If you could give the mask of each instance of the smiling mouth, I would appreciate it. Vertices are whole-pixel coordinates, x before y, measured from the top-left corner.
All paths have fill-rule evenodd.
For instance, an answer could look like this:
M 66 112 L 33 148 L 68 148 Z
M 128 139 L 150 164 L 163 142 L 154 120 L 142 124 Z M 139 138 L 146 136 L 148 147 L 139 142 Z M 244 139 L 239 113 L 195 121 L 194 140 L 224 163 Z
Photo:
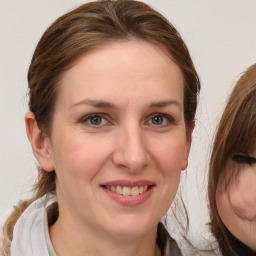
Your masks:
M 153 185 L 146 185 L 130 187 L 124 186 L 109 186 L 103 185 L 102 187 L 117 194 L 119 194 L 125 196 L 137 196 L 142 194 L 149 190 L 152 186 Z

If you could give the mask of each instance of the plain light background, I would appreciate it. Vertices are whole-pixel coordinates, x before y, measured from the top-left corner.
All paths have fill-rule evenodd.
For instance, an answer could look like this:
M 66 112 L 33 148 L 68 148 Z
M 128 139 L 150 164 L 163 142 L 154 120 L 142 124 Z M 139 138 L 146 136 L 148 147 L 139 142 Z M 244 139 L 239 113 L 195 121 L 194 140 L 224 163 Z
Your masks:
M 144 0 L 165 16 L 179 30 L 189 49 L 193 60 L 201 79 L 202 88 L 197 116 L 196 128 L 194 132 L 189 166 L 183 178 L 182 186 L 183 196 L 189 213 L 192 237 L 200 243 L 201 237 L 210 237 L 205 224 L 208 220 L 208 216 L 206 195 L 208 164 L 213 134 L 224 107 L 226 99 L 240 73 L 256 61 L 256 0 L 156 0 Z M 59 16 L 71 9 L 87 1 L 75 0 L 0 0 L 0 136 L 0 159 L 1 163 L 0 178 L 0 223 L 2 224 L 15 204 L 28 196 L 37 174 L 35 161 L 26 136 L 24 122 L 24 115 L 27 110 L 27 100 L 26 96 L 27 84 L 26 77 L 29 64 L 36 45 L 45 29 Z

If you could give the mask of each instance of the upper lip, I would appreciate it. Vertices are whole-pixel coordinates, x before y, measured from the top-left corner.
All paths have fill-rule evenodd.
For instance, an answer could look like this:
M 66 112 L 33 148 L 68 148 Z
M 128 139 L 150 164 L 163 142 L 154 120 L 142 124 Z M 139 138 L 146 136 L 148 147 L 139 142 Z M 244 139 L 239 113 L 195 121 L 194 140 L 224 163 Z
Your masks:
M 128 187 L 143 186 L 147 185 L 150 186 L 155 185 L 155 183 L 149 180 L 138 180 L 134 181 L 128 180 L 112 180 L 114 181 L 110 181 L 100 184 L 102 186 L 117 186 Z

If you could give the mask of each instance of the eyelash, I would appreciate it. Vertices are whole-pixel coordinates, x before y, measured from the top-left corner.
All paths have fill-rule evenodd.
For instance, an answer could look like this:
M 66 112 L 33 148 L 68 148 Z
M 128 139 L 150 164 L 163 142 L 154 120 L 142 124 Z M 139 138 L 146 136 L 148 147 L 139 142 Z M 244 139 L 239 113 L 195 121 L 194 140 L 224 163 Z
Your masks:
M 175 124 L 175 121 L 173 117 L 167 114 L 161 113 L 154 113 L 150 115 L 149 115 L 147 119 L 147 122 L 150 122 L 150 125 L 162 127 L 165 127 L 169 125 L 170 124 Z M 91 118 L 100 118 L 104 120 L 106 120 L 106 122 L 110 124 L 112 123 L 108 120 L 110 119 L 105 116 L 108 116 L 104 113 L 92 113 L 94 114 L 89 114 L 80 119 L 81 124 L 82 123 L 86 123 L 94 128 L 99 128 L 108 124 L 101 124 L 101 123 L 97 125 L 92 124 L 90 121 Z M 156 118 L 159 117 L 166 120 L 166 123 L 163 119 L 163 123 L 158 124 L 154 124 L 153 122 L 153 118 Z
M 255 163 L 256 163 L 256 158 L 250 157 L 251 156 L 239 155 L 234 155 L 232 158 L 232 160 L 239 164 L 246 164 L 251 165 Z
M 153 124 L 151 125 L 162 126 L 167 126 L 169 124 L 174 124 L 175 122 L 174 118 L 171 116 L 167 114 L 161 113 L 153 113 L 155 114 L 151 114 L 149 117 L 149 120 L 152 122 L 153 118 L 160 117 L 164 119 L 168 119 L 167 120 L 168 123 L 166 124 L 162 124 L 158 125 L 151 123 Z
M 83 117 L 80 121 L 82 123 L 89 123 L 87 124 L 95 128 L 99 128 L 105 125 L 107 124 L 103 124 L 95 125 L 90 122 L 91 117 L 92 118 L 96 118 L 96 117 L 106 120 L 107 123 L 110 123 L 106 117 L 106 114 L 102 113 L 92 113 L 94 114 L 89 114 Z

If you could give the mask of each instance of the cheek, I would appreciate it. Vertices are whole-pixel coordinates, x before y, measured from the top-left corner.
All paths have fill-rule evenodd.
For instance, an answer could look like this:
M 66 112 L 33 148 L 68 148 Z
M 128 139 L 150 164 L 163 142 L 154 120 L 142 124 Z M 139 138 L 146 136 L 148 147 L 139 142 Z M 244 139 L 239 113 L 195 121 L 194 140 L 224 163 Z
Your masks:
M 256 168 L 252 168 L 254 167 L 252 166 L 247 165 L 240 169 L 240 171 L 238 177 L 230 185 L 228 191 L 229 202 L 234 213 L 242 219 L 252 220 L 255 219 L 256 215 L 256 185 L 255 187 L 256 181 Z
M 158 169 L 161 173 L 162 184 L 163 184 L 161 193 L 161 204 L 166 206 L 166 209 L 168 209 L 173 201 L 180 183 L 180 178 L 183 161 L 185 156 L 186 146 L 185 140 L 183 140 L 181 136 L 179 139 L 173 139 L 168 140 L 163 143 L 160 143 L 154 152 L 154 160 L 158 167 Z M 162 200 L 166 201 L 164 204 Z
M 90 136 L 85 136 L 85 134 L 74 135 L 73 137 L 70 133 L 70 136 L 65 136 L 63 140 L 55 140 L 56 142 L 54 146 L 53 156 L 55 169 L 57 173 L 61 172 L 72 173 L 72 175 L 84 175 L 93 177 L 99 169 L 101 165 L 103 165 L 107 159 L 109 155 L 111 146 L 108 141 L 101 139 L 96 139 Z
M 217 188 L 216 195 L 216 201 L 217 209 L 221 219 L 222 219 L 222 222 L 224 218 L 225 220 L 225 211 L 223 211 L 223 207 L 225 204 L 228 205 L 228 198 L 226 193 L 218 186 Z
M 158 145 L 152 152 L 152 156 L 157 164 L 165 175 L 170 176 L 175 175 L 175 173 L 180 173 L 180 172 L 182 168 L 183 162 L 186 156 L 186 145 L 185 140 L 181 138 L 179 139 L 174 139 L 172 138 L 168 140 L 168 137 L 166 140 L 161 143 L 158 143 Z

